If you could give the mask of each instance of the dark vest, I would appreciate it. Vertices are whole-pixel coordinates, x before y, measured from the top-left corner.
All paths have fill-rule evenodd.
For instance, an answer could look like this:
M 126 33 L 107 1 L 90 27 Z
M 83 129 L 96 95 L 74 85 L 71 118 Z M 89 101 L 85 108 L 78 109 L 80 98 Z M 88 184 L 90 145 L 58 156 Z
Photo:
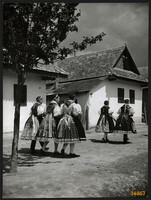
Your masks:
M 109 115 L 108 112 L 110 107 L 106 106 L 103 106 L 101 109 L 101 114 L 103 115 L 107 115 L 105 116 Z
M 121 108 L 121 114 L 129 114 L 130 108 L 132 108 L 128 105 L 123 105 Z
M 36 118 L 37 116 L 37 109 L 40 104 L 38 103 L 36 103 L 32 106 L 31 110 L 32 116 L 33 114 Z

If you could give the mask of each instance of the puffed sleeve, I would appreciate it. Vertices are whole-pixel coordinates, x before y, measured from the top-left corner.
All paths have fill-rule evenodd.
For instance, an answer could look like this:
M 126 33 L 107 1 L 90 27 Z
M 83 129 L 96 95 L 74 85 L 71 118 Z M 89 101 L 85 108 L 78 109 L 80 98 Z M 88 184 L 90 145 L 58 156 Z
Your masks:
M 68 112 L 66 111 L 67 109 L 65 105 L 66 104 L 61 104 L 60 109 L 61 115 L 65 114 L 66 113 Z
M 82 114 L 82 109 L 80 104 L 77 104 L 77 110 L 78 114 Z
M 129 110 L 129 115 L 133 116 L 135 112 L 133 108 L 131 106 Z
M 45 110 L 44 106 L 40 105 L 37 107 L 37 114 L 38 116 L 44 114 Z
M 109 108 L 109 112 L 108 110 L 109 115 L 111 115 L 115 112 L 113 110 Z
M 117 114 L 121 114 L 121 108 L 120 108 L 117 113 Z
M 56 105 L 53 111 L 54 118 L 55 117 L 62 115 L 61 114 L 61 108 L 57 105 Z
M 71 104 L 68 108 L 68 113 L 70 116 L 73 110 L 73 104 Z

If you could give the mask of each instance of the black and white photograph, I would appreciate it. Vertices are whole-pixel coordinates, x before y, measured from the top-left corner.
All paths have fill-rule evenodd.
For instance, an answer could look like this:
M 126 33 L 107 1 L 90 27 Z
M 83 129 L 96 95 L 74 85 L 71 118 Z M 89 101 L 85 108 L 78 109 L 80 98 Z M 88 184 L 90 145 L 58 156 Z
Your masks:
M 102 198 L 148 198 L 149 193 L 148 172 L 148 152 L 149 99 L 149 2 L 106 2 L 89 3 L 71 2 L 29 2 L 10 1 L 2 3 L 3 41 L 3 72 L 3 106 L 3 128 L 2 187 L 2 198 L 6 199 L 21 198 Z

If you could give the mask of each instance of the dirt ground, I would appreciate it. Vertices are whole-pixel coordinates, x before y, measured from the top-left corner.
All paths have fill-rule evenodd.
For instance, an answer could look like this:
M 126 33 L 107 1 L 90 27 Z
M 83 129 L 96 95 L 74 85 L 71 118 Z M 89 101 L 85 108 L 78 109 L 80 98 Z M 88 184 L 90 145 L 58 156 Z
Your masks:
M 87 140 L 88 141 L 76 144 L 75 152 L 81 156 L 74 158 L 53 157 L 53 142 L 48 143 L 49 149 L 45 156 L 41 156 L 39 151 L 40 147 L 37 141 L 36 146 L 36 155 L 30 155 L 29 151 L 30 141 L 25 141 L 19 140 L 18 171 L 16 174 L 9 174 L 10 159 L 12 138 L 8 137 L 4 137 L 3 142 L 3 198 L 71 198 L 106 197 L 131 197 L 131 191 L 145 191 L 147 196 L 148 176 L 148 127 L 144 124 L 138 124 L 137 126 L 138 134 L 133 134 L 129 135 L 129 142 L 126 144 L 123 143 L 123 137 L 120 135 L 110 134 L 109 137 L 110 143 L 102 143 L 101 140 L 103 136 L 103 133 L 95 133 L 93 129 L 86 131 L 87 135 Z M 60 144 L 59 151 L 61 150 L 62 144 Z M 67 147 L 67 154 L 69 151 L 69 147 Z

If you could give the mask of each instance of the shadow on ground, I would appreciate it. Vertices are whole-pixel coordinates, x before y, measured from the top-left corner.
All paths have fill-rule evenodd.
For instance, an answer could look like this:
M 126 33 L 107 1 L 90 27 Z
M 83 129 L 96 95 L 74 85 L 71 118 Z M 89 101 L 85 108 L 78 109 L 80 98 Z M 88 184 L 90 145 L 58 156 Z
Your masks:
M 62 155 L 61 153 L 59 153 L 56 155 L 55 156 L 54 152 L 44 152 L 44 153 L 40 150 L 35 150 L 35 152 L 31 155 L 30 151 L 28 150 L 30 149 L 25 148 L 21 148 L 23 149 L 19 150 L 20 155 L 21 155 L 28 158 L 28 159 L 32 157 L 34 158 L 38 157 L 38 159 L 45 157 L 58 158 L 63 158 L 61 159 L 67 158 L 69 159 L 70 157 L 70 159 L 73 158 L 68 155 L 70 154 L 66 154 Z M 77 157 L 81 156 L 79 155 L 75 156 Z
M 91 139 L 90 138 L 91 142 L 98 143 L 103 143 L 116 144 L 125 144 L 123 145 L 127 144 L 130 144 L 131 142 L 124 143 L 123 141 L 110 141 L 106 142 L 102 140 Z
M 3 173 L 9 173 L 10 168 L 10 164 L 11 158 L 9 155 L 3 155 Z
M 47 161 L 41 160 L 45 157 L 57 158 L 64 159 L 74 159 L 67 154 L 63 155 L 62 155 L 59 153 L 58 155 L 54 155 L 54 153 L 52 152 L 47 152 L 43 153 L 39 150 L 35 150 L 34 154 L 31 155 L 31 154 L 28 148 L 21 148 L 18 152 L 18 166 L 21 167 L 31 167 L 41 163 L 43 164 L 56 163 L 60 162 L 59 163 L 63 162 L 61 160 L 55 161 Z M 3 173 L 9 173 L 10 169 L 11 160 L 11 156 L 6 154 L 3 154 Z M 80 157 L 80 155 L 78 155 L 74 158 L 79 157 Z
M 110 141 L 107 143 L 112 144 L 131 144 L 133 142 L 126 142 L 126 143 L 122 141 Z

